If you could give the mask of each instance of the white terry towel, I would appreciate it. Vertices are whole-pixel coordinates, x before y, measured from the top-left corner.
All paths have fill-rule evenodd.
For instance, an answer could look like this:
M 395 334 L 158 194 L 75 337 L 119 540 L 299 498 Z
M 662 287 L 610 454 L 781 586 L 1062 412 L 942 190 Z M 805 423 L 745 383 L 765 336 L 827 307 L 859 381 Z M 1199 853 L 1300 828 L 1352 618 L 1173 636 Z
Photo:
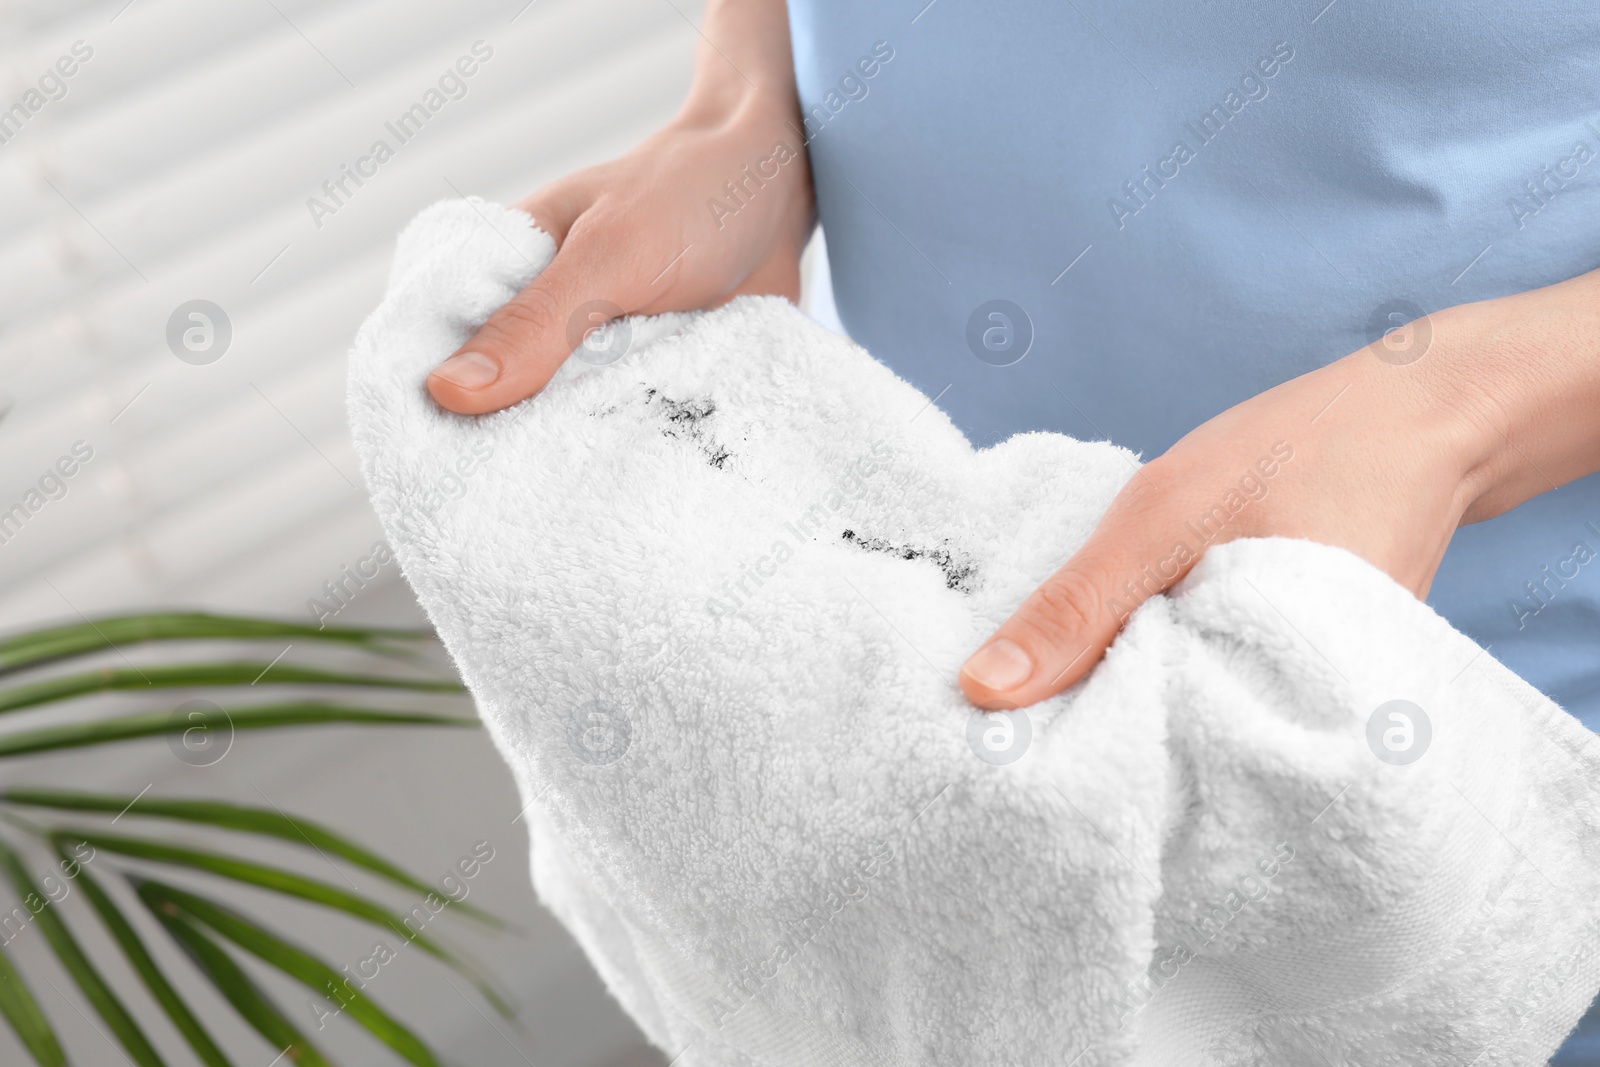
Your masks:
M 596 348 L 628 352 L 608 365 L 594 350 L 570 361 L 538 397 L 487 418 L 445 414 L 426 397 L 424 376 L 548 261 L 553 243 L 522 214 L 472 199 L 429 207 L 401 236 L 386 298 L 361 330 L 351 359 L 350 412 L 372 498 L 408 577 L 467 681 L 528 805 L 535 885 L 652 1040 L 686 1067 L 697 1065 L 1490 1065 L 1543 1063 L 1600 987 L 1600 816 L 1597 744 L 1580 725 L 1377 570 L 1338 549 L 1285 539 L 1219 544 L 1177 589 L 1141 607 L 1093 675 L 1064 696 L 1004 716 L 973 713 L 953 683 L 962 659 L 1081 542 L 1136 463 L 1120 448 L 1034 433 L 976 452 L 935 406 L 868 356 L 775 298 L 744 298 L 712 313 L 631 320 Z

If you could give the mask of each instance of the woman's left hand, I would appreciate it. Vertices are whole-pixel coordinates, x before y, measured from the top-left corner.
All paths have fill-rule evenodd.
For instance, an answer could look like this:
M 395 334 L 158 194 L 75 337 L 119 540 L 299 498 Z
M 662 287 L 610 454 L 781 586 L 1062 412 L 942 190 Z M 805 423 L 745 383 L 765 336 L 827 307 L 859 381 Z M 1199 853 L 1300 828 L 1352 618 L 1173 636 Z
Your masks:
M 1529 293 L 1446 309 L 1392 332 L 1375 344 L 1252 398 L 1201 425 L 1137 473 L 1119 493 L 1088 541 L 964 665 L 959 682 L 970 701 L 985 707 L 1022 707 L 1063 691 L 1091 670 L 1135 607 L 1181 580 L 1210 545 L 1242 537 L 1293 536 L 1346 548 L 1383 570 L 1420 597 L 1425 596 L 1456 527 L 1496 515 L 1535 495 L 1600 468 L 1600 278 L 1600 272 Z

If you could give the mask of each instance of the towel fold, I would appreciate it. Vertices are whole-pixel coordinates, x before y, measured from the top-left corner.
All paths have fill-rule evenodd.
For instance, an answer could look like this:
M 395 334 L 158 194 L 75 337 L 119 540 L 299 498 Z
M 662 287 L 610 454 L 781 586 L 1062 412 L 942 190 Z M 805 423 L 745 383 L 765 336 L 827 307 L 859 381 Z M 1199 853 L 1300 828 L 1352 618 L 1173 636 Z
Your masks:
M 924 395 L 778 298 L 741 298 L 714 312 L 623 320 L 600 350 L 569 361 L 539 396 L 493 416 L 461 417 L 436 408 L 423 378 L 547 263 L 554 244 L 523 214 L 471 199 L 431 206 L 401 235 L 386 297 L 361 330 L 351 357 L 349 412 L 372 500 L 409 580 L 463 674 L 527 804 L 534 884 L 650 1039 L 685 1067 L 700 1065 L 1482 1065 L 1543 1063 L 1600 989 L 1600 749 L 1583 727 L 1376 569 L 1341 549 L 1279 538 L 1215 544 L 1184 582 L 1135 611 L 1103 663 L 1068 693 L 1019 712 L 973 712 L 953 683 L 963 659 L 1085 539 L 1138 460 L 1112 445 L 1030 433 L 978 452 Z M 1260 466 L 1292 478 L 1294 441 L 1285 441 Z

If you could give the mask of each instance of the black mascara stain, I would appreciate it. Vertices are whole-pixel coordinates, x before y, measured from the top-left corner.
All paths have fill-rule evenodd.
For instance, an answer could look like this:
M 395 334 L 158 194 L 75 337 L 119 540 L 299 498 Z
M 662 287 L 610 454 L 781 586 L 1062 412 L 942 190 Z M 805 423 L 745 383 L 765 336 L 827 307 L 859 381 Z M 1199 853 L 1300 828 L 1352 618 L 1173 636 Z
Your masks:
M 905 545 L 897 545 L 879 537 L 863 537 L 850 528 L 840 534 L 844 540 L 868 551 L 885 553 L 906 560 L 926 559 L 932 561 L 944 573 L 947 587 L 960 592 L 971 593 L 976 574 L 976 565 L 968 560 L 959 559 L 945 545 L 935 548 L 923 548 Z
M 668 397 L 653 388 L 647 388 L 646 393 L 646 404 L 658 401 L 669 423 L 694 431 L 704 419 L 716 412 L 715 402 L 707 399 L 680 401 Z
M 647 388 L 645 398 L 646 407 L 655 405 L 667 421 L 663 436 L 691 441 L 697 444 L 711 466 L 721 470 L 732 455 L 728 449 L 711 438 L 702 424 L 717 411 L 715 402 L 708 399 L 675 400 L 653 388 Z

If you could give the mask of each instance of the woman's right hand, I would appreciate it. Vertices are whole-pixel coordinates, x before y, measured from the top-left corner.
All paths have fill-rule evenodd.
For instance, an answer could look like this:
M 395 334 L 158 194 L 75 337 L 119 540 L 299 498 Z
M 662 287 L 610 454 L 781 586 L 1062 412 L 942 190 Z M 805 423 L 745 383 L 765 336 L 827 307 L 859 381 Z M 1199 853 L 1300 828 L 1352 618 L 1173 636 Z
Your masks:
M 674 121 L 619 158 L 556 180 L 517 204 L 557 241 L 558 253 L 540 276 L 492 316 L 464 346 L 431 373 L 426 385 L 436 402 L 450 410 L 471 415 L 499 410 L 539 392 L 584 336 L 614 315 L 707 309 L 749 292 L 799 298 L 799 259 L 814 223 L 813 193 L 793 75 L 783 0 L 729 0 L 709 5 L 704 31 L 717 39 L 716 48 L 703 39 L 691 96 Z

